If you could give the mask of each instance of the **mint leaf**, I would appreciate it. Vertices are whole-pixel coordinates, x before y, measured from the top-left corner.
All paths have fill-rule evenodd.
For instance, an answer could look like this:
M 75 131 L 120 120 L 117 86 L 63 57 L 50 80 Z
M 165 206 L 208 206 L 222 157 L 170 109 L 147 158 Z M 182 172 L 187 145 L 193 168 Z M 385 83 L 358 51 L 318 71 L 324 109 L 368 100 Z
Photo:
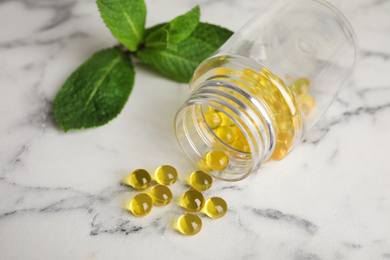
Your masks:
M 147 39 L 145 43 L 146 46 L 150 48 L 161 49 L 168 49 L 176 51 L 177 49 L 177 44 L 173 43 L 170 39 L 170 35 L 168 30 L 164 28 L 161 28 L 155 32 L 150 35 Z
M 65 132 L 71 129 L 76 129 L 93 127 L 105 124 L 119 114 L 126 102 L 129 96 L 133 86 L 135 73 L 130 58 L 118 47 L 104 50 L 97 52 L 89 59 L 80 66 L 68 79 L 57 94 L 54 104 L 54 110 L 57 121 Z
M 177 81 L 188 83 L 194 71 L 199 64 L 219 48 L 232 34 L 230 30 L 214 25 L 206 23 L 199 23 L 195 30 L 184 40 L 177 44 L 177 50 L 175 51 L 167 48 L 163 49 L 159 49 L 146 47 L 136 52 L 136 56 L 144 62 L 159 71 L 163 74 Z M 145 36 L 148 37 L 157 31 L 166 26 L 166 24 L 160 24 L 146 30 Z
M 106 25 L 117 40 L 125 46 L 131 51 L 137 50 L 139 44 L 143 42 L 144 36 L 144 31 L 146 15 L 146 6 L 143 0 L 97 0 L 97 4 L 101 15 Z
M 146 36 L 145 45 L 148 47 L 155 48 L 176 50 L 177 45 L 175 44 L 179 43 L 188 37 L 194 31 L 197 26 L 199 22 L 200 14 L 200 10 L 198 5 L 183 15 L 177 17 L 168 23 L 166 23 Z

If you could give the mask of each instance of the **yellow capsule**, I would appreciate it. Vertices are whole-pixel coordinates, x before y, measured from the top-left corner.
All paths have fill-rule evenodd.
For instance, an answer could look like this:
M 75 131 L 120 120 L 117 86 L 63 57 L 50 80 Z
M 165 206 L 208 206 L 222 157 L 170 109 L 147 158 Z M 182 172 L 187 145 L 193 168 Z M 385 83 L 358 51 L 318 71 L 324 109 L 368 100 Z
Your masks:
M 246 139 L 245 135 L 243 133 L 240 128 L 236 125 L 232 127 L 233 130 L 235 134 L 237 140 L 238 139 Z
M 214 129 L 220 126 L 222 121 L 220 117 L 219 113 L 215 112 L 208 112 L 204 114 L 204 115 L 206 122 L 211 129 Z
M 209 189 L 212 186 L 213 182 L 213 178 L 205 172 L 199 170 L 193 172 L 190 177 L 190 185 L 195 189 L 199 191 L 205 191 Z
M 217 112 L 219 111 L 215 108 L 210 106 L 207 106 L 208 113 L 209 112 Z
M 232 128 L 228 126 L 222 125 L 216 129 L 216 134 L 223 142 L 228 144 L 233 142 L 235 138 L 235 134 Z
M 183 234 L 186 235 L 193 235 L 198 234 L 202 227 L 202 220 L 196 215 L 192 213 L 185 213 L 178 219 L 178 223 L 177 223 L 179 231 Z
M 279 144 L 281 146 L 286 148 L 287 150 L 290 147 L 293 139 L 293 136 L 287 132 L 279 132 L 277 135 L 277 144 Z
M 131 186 L 135 189 L 141 191 L 148 189 L 151 185 L 152 181 L 152 179 L 150 175 L 146 170 L 142 169 L 136 169 L 138 170 L 134 170 L 127 178 L 125 178 L 123 182 L 127 185 Z
M 176 169 L 173 167 L 169 165 L 163 165 L 156 169 L 155 175 L 156 177 L 156 181 L 160 184 L 166 185 L 170 185 L 176 182 L 178 178 L 178 174 Z
M 233 120 L 225 114 L 221 112 L 219 112 L 219 115 L 221 119 L 221 126 L 234 126 L 235 124 Z
M 166 186 L 164 185 L 158 184 L 154 186 L 153 186 L 150 191 L 149 194 L 153 200 L 154 204 L 158 205 L 159 206 L 164 206 L 169 204 L 172 200 L 172 193 L 170 189 Z
M 231 147 L 239 151 L 246 152 L 250 152 L 250 147 L 247 141 L 245 140 L 247 139 L 236 139 L 231 145 Z
M 275 82 L 276 82 L 285 87 L 285 83 L 277 76 L 269 70 L 265 68 L 263 68 L 260 73 L 265 77 L 263 78 L 270 79 L 268 80 L 272 82 L 271 84 L 275 84 Z
M 260 81 L 262 80 L 262 76 L 254 71 L 250 69 L 244 69 L 243 72 L 243 74 L 241 78 L 245 81 L 249 83 L 253 86 L 257 86 L 259 82 Z
M 309 89 L 311 85 L 311 83 L 309 79 L 307 78 L 299 78 L 293 82 L 289 87 L 295 94 L 299 96 L 305 94 Z
M 148 215 L 151 211 L 153 206 L 153 201 L 151 197 L 147 194 L 143 193 L 139 193 L 131 200 L 130 204 L 127 208 L 136 216 L 141 217 Z
M 219 197 L 212 197 L 207 200 L 205 206 L 205 211 L 208 216 L 212 218 L 218 218 L 223 217 L 226 213 L 228 209 L 228 207 L 226 201 Z
M 305 115 L 308 115 L 313 108 L 314 108 L 316 103 L 314 97 L 308 94 L 304 94 L 306 95 L 301 96 L 298 101 L 300 104 L 303 111 Z
M 218 68 L 215 73 L 218 75 L 234 75 L 238 73 L 237 71 L 231 69 L 225 68 Z
M 198 212 L 203 209 L 205 202 L 205 200 L 203 194 L 196 190 L 191 189 L 184 193 L 182 197 L 182 201 L 181 202 L 183 207 L 188 210 L 194 212 Z
M 279 160 L 283 159 L 287 154 L 287 149 L 283 147 L 275 147 L 275 149 L 271 156 L 270 155 L 270 159 L 278 161 Z
M 203 170 L 203 171 L 207 172 L 211 170 L 209 166 L 208 165 L 206 160 L 202 158 L 199 162 L 198 167 L 198 168 Z M 204 157 L 208 156 L 207 155 L 207 153 L 205 153 Z
M 206 154 L 206 161 L 211 170 L 217 171 L 221 171 L 227 168 L 229 161 L 228 156 L 222 151 L 218 150 L 214 150 L 209 152 Z

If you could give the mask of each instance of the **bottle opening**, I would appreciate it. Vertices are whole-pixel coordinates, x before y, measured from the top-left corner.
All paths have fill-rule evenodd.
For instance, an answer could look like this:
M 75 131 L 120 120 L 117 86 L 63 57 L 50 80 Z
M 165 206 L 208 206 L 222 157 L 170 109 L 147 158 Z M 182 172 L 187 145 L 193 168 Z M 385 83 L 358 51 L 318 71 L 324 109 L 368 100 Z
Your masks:
M 230 181 L 236 181 L 244 178 L 259 167 L 263 161 L 271 146 L 269 129 L 272 125 L 267 126 L 266 120 L 258 115 L 254 110 L 254 105 L 250 102 L 250 94 L 234 84 L 218 80 L 211 80 L 204 83 L 197 91 L 193 92 L 191 96 L 179 110 L 175 120 L 176 136 L 183 150 L 198 168 L 217 178 Z M 249 101 L 245 103 L 244 100 Z
M 300 91 L 305 93 L 308 80 L 301 79 L 288 86 L 278 77 L 269 70 L 242 57 L 234 56 L 216 56 L 208 60 L 195 72 L 191 85 L 192 92 L 189 97 L 176 115 L 175 124 L 177 138 L 183 150 L 198 168 L 219 179 L 234 181 L 240 180 L 258 169 L 263 162 L 270 160 L 281 160 L 287 155 L 300 138 L 302 126 L 301 115 L 302 110 L 298 105 L 295 95 Z

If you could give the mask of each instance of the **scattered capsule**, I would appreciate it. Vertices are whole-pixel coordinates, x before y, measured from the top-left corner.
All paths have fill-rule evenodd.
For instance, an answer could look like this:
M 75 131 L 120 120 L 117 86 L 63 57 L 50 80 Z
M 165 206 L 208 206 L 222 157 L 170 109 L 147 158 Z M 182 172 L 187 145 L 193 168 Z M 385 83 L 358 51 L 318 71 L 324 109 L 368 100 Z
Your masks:
M 212 197 L 207 200 L 205 206 L 205 211 L 208 216 L 212 218 L 218 218 L 222 217 L 226 214 L 228 207 L 226 201 L 219 197 Z
M 154 186 L 153 186 L 150 191 L 149 194 L 153 200 L 154 204 L 155 204 L 158 206 L 164 206 L 169 204 L 172 200 L 173 195 L 172 194 L 171 190 L 166 186 L 164 185 L 158 184 Z
M 198 234 L 202 227 L 202 221 L 199 216 L 196 215 L 192 213 L 184 213 L 178 220 L 178 229 L 182 234 L 187 235 L 193 235 Z
M 193 172 L 190 177 L 190 185 L 195 189 L 199 191 L 205 191 L 209 189 L 212 186 L 213 182 L 213 178 L 205 172 L 199 170 Z
M 152 179 L 150 175 L 146 170 L 142 169 L 137 169 L 132 172 L 129 177 L 127 177 L 124 181 L 125 184 L 128 185 L 132 186 L 135 189 L 141 191 L 148 189 L 151 185 L 152 181 Z
M 234 126 L 235 124 L 233 120 L 228 116 L 225 113 L 219 112 L 219 115 L 221 119 L 221 125 L 224 126 Z
M 166 185 L 170 185 L 176 182 L 178 178 L 178 174 L 176 169 L 173 167 L 169 165 L 164 165 L 157 168 L 157 169 L 155 173 L 156 181 L 160 184 Z
M 202 158 L 203 159 L 200 159 L 198 166 L 198 168 L 203 170 L 203 171 L 207 172 L 211 170 L 209 166 L 208 165 L 206 160 Z M 206 157 L 207 156 L 207 152 L 204 156 Z
M 193 212 L 198 212 L 203 209 L 203 208 L 205 204 L 205 200 L 203 194 L 196 190 L 191 189 L 184 193 L 182 197 L 182 206 L 186 209 Z
M 143 193 L 139 193 L 132 199 L 128 208 L 135 216 L 142 217 L 147 215 L 151 212 L 153 205 L 153 201 L 151 197 L 147 194 Z
M 222 125 L 216 130 L 216 134 L 223 142 L 228 144 L 233 142 L 235 138 L 235 134 L 232 128 L 228 126 Z
M 221 124 L 222 121 L 221 120 L 220 116 L 218 112 L 208 112 L 204 114 L 204 115 L 206 122 L 211 129 L 213 129 L 218 128 Z
M 209 152 L 206 154 L 206 162 L 210 169 L 216 171 L 220 171 L 224 170 L 228 166 L 229 162 L 228 156 L 222 151 L 218 150 L 214 150 Z

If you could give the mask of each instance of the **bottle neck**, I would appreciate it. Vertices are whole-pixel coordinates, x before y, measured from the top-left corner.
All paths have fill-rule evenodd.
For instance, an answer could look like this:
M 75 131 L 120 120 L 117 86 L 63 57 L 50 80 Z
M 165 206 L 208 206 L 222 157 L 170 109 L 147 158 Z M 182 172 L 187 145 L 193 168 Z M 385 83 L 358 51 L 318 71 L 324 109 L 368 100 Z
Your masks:
M 237 181 L 246 177 L 251 173 L 257 170 L 271 155 L 275 147 L 275 129 L 270 114 L 266 106 L 249 91 L 250 86 L 244 87 L 224 79 L 211 77 L 195 86 L 191 87 L 192 91 L 189 97 L 176 115 L 175 124 L 176 135 L 182 149 L 197 167 L 207 172 L 217 178 L 229 181 Z M 223 118 L 225 116 L 233 122 L 230 127 L 235 128 L 237 127 L 250 148 L 250 152 L 239 150 L 232 145 L 224 141 L 218 134 L 218 130 L 212 129 L 206 119 L 206 114 L 212 110 L 217 111 Z M 213 150 L 222 150 L 227 156 L 229 160 L 228 166 L 223 171 L 216 171 L 207 167 L 206 154 Z

